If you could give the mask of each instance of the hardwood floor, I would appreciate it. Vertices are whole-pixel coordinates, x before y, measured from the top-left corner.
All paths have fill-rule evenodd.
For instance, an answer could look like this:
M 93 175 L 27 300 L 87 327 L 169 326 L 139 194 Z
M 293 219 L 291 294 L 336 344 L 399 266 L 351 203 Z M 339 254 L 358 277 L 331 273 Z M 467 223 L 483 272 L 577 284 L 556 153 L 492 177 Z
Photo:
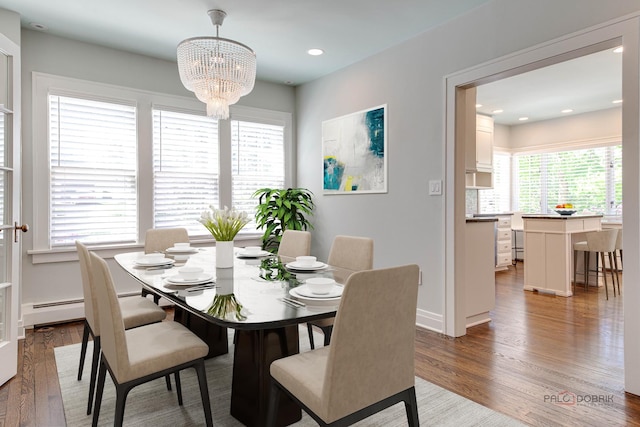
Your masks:
M 640 398 L 623 392 L 623 335 L 622 296 L 605 300 L 603 288 L 586 291 L 579 287 L 574 297 L 564 298 L 522 290 L 522 263 L 517 268 L 496 274 L 496 308 L 492 313 L 492 322 L 471 328 L 466 336 L 454 339 L 431 331 L 418 330 L 416 342 L 416 375 L 454 392 L 530 425 L 543 426 L 617 426 L 640 425 Z M 18 375 L 0 389 L 0 426 L 64 426 L 64 418 L 53 351 L 54 347 L 81 342 L 82 322 L 72 322 L 65 324 L 38 328 L 28 332 L 25 340 L 20 342 Z

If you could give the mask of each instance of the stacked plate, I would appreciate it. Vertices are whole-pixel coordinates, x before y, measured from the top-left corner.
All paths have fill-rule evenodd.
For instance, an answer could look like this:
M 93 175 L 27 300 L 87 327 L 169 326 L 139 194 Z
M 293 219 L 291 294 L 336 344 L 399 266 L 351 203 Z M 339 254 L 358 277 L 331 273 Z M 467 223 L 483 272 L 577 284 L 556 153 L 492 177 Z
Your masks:
M 310 289 L 308 285 L 301 285 L 297 287 L 293 288 L 289 290 L 289 294 L 297 299 L 310 303 L 317 302 L 334 301 L 338 301 L 342 294 L 344 287 L 336 283 L 327 293 L 319 294 L 313 293 Z
M 239 252 L 238 251 L 237 257 L 240 258 L 261 258 L 273 255 L 270 252 L 262 250 L 256 251 L 251 251 L 243 250 Z
M 325 269 L 329 266 L 324 263 L 317 261 L 311 264 L 302 264 L 298 262 L 294 261 L 286 264 L 285 267 L 290 270 L 305 272 L 306 271 L 315 271 Z
M 192 277 L 186 278 L 178 274 L 169 276 L 165 278 L 165 283 L 173 285 L 180 285 L 189 286 L 202 284 L 210 282 L 213 280 L 213 275 L 209 273 L 200 273 L 197 277 L 191 278 Z
M 151 267 L 168 266 L 174 264 L 175 260 L 168 258 L 146 258 L 142 257 L 135 261 L 135 265 L 139 267 Z
M 165 249 L 167 250 L 164 251 L 169 254 L 193 254 L 198 252 L 198 250 L 199 249 L 188 246 L 176 246 Z

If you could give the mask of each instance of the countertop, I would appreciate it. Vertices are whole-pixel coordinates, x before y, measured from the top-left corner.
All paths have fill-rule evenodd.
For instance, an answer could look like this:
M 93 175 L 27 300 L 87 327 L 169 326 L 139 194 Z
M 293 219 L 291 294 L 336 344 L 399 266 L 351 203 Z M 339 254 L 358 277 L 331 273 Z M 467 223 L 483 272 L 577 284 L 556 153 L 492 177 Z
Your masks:
M 479 213 L 473 214 L 474 219 L 475 218 L 480 217 L 488 217 L 507 216 L 511 216 L 514 214 L 511 212 L 503 212 L 501 213 L 487 213 L 477 214 Z
M 491 222 L 495 222 L 498 221 L 498 218 L 494 216 L 495 217 L 482 217 L 466 218 L 466 222 L 469 223 Z
M 522 217 L 524 219 L 543 219 L 564 220 L 582 218 L 601 218 L 604 216 L 601 214 L 575 214 L 571 215 L 549 214 L 523 214 Z

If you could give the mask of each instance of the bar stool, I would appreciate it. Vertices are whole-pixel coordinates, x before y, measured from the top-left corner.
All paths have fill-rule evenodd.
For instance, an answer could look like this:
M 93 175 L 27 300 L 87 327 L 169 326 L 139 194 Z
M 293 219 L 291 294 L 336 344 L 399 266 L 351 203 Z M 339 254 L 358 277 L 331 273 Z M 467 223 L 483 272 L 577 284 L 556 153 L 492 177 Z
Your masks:
M 615 251 L 617 237 L 618 233 L 618 229 L 606 229 L 608 230 L 596 231 L 586 233 L 586 241 L 575 243 L 573 247 L 574 251 L 574 273 L 573 290 L 575 291 L 576 278 L 577 272 L 577 263 L 578 251 L 584 251 L 584 263 L 585 289 L 588 290 L 589 278 L 589 270 L 590 252 L 596 252 L 596 256 L 600 255 L 606 298 L 608 301 L 608 290 L 606 274 L 605 254 L 608 255 L 614 296 L 616 296 L 615 281 L 615 277 L 613 271 L 614 264 L 612 255 Z M 598 264 L 598 258 L 596 258 L 596 275 L 599 269 Z
M 618 231 L 615 249 L 613 257 L 614 261 L 618 286 L 618 294 L 621 295 L 620 286 L 620 278 L 619 273 L 622 271 L 623 267 L 622 237 L 623 231 L 621 227 Z M 620 265 L 618 268 L 618 263 L 617 252 L 619 252 L 620 260 Z
M 522 216 L 523 212 L 514 212 L 511 218 L 511 227 L 512 233 L 513 243 L 512 247 L 513 253 L 512 265 L 517 266 L 518 256 L 519 251 L 524 255 L 524 247 L 517 244 L 518 233 L 523 233 L 523 221 Z

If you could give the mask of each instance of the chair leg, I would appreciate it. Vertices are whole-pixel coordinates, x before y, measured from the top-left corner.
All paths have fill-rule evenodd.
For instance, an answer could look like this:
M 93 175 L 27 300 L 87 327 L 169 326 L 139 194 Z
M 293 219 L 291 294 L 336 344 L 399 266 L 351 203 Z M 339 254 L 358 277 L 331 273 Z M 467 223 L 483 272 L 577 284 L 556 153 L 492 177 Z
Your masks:
M 307 323 L 308 334 L 309 336 L 310 347 L 312 350 L 315 349 L 313 333 L 313 328 L 311 324 L 309 323 Z
M 613 255 L 613 259 L 615 267 L 615 276 L 617 281 L 618 289 L 618 295 L 621 295 L 620 288 L 620 270 L 618 264 L 616 251 L 614 249 Z
M 100 369 L 99 369 L 97 386 L 96 390 L 95 405 L 93 411 L 92 427 L 96 427 L 98 424 L 100 410 L 106 374 L 106 366 L 104 360 L 100 364 Z
M 574 250 L 573 253 L 573 276 L 572 293 L 575 294 L 575 289 L 577 281 L 577 269 L 578 251 Z
M 605 262 L 604 253 L 602 252 L 601 251 L 600 255 L 602 263 L 602 271 L 603 275 L 604 283 L 606 298 L 608 301 L 608 288 L 607 284 L 605 266 Z
M 417 401 L 415 391 L 415 387 L 411 387 L 407 392 L 407 395 L 404 401 L 408 423 L 409 427 L 419 427 L 419 421 L 418 414 Z
M 325 347 L 329 345 L 330 345 L 330 343 L 332 332 L 333 327 L 332 325 L 330 326 L 325 327 L 327 328 L 322 328 L 324 335 L 324 345 Z
M 280 395 L 280 389 L 276 384 L 274 380 L 271 380 L 270 394 L 269 398 L 266 427 L 275 427 L 276 416 L 279 403 Z
M 129 391 L 133 388 L 131 384 L 128 383 L 124 384 L 116 384 L 116 400 L 114 420 L 114 427 L 122 427 L 123 423 L 126 401 Z
M 584 255 L 584 286 L 586 291 L 588 291 L 589 281 L 590 253 L 589 251 L 585 251 L 583 257 Z
M 206 373 L 204 365 L 204 359 L 202 359 L 196 363 L 194 367 L 197 373 L 200 391 L 205 415 L 206 425 L 208 427 L 212 427 L 213 423 L 209 397 L 208 388 L 206 377 Z
M 173 390 L 172 389 L 170 377 L 170 375 L 166 375 L 165 377 L 167 389 L 169 391 Z
M 174 376 L 176 385 L 176 389 L 177 393 L 179 406 L 183 406 L 183 399 L 182 395 L 180 378 L 179 371 L 175 371 Z M 168 375 L 167 378 L 169 377 Z
M 82 376 L 86 354 L 86 351 L 88 343 L 89 332 L 90 328 L 88 323 L 85 319 L 84 324 L 82 342 L 81 347 L 81 351 L 77 379 L 79 382 L 82 378 Z
M 609 252 L 607 253 L 609 261 L 610 271 L 612 282 L 612 286 L 614 297 L 616 296 L 616 282 L 614 274 L 614 266 L 612 254 L 613 253 Z
M 100 361 L 100 349 L 101 351 L 100 336 L 93 338 L 93 348 L 92 363 L 90 377 L 89 393 L 88 400 L 87 411 L 87 415 L 91 415 L 91 409 L 93 402 L 94 392 L 96 385 L 96 378 Z

